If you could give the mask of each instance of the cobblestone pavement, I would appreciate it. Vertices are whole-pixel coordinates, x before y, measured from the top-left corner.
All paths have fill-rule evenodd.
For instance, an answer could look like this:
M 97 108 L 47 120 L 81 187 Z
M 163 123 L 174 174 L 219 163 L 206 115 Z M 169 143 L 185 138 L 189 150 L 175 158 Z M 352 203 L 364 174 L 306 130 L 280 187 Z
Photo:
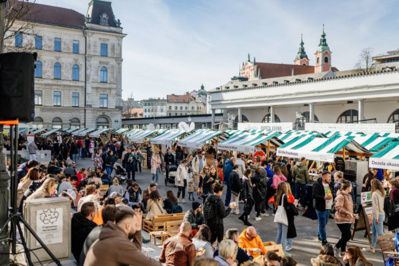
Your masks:
M 295 217 L 295 223 L 298 236 L 293 241 L 293 249 L 289 252 L 300 265 L 310 265 L 310 258 L 316 257 L 319 254 L 321 243 L 317 241 L 317 220 L 313 220 L 301 216 L 303 212 L 299 212 L 299 216 Z M 272 216 L 266 217 L 262 217 L 262 221 L 254 221 L 254 211 L 253 211 L 249 220 L 257 230 L 258 233 L 263 241 L 275 241 L 277 229 Z M 340 236 L 340 232 L 333 219 L 329 219 L 326 229 L 329 243 L 335 244 L 338 240 Z M 236 214 L 230 214 L 224 221 L 224 227 L 226 231 L 229 228 L 238 228 L 241 232 L 245 227 Z M 151 175 L 149 169 L 143 169 L 143 173 L 136 173 L 136 179 L 142 189 L 147 188 L 151 181 Z M 164 175 L 160 174 L 158 189 L 162 197 L 166 197 L 166 191 L 170 189 L 176 194 L 178 189 L 171 184 L 165 187 L 164 182 Z M 356 232 L 354 240 L 349 242 L 348 245 L 356 245 L 360 247 L 367 247 L 368 243 L 367 239 L 363 237 L 364 231 Z M 364 255 L 376 265 L 383 265 L 381 253 L 378 248 L 375 254 L 368 252 Z M 152 257 L 156 257 L 160 255 L 161 247 L 157 247 L 151 244 L 146 244 L 142 246 L 154 249 L 154 252 L 148 253 Z M 78 160 L 77 167 L 93 167 L 93 162 L 89 159 Z M 191 208 L 191 201 L 187 200 L 188 195 L 186 192 L 186 202 L 180 204 L 185 212 Z M 148 234 L 143 231 L 143 236 L 148 238 Z M 240 209 L 243 210 L 243 204 L 240 202 Z M 202 199 L 197 201 L 202 203 Z M 225 199 L 223 194 L 222 199 Z

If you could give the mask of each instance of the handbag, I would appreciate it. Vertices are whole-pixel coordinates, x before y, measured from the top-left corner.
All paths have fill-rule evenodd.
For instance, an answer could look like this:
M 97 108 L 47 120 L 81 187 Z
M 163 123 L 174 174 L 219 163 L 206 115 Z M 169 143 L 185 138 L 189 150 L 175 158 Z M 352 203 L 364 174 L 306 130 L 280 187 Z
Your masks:
M 164 214 L 163 210 L 162 209 L 159 205 L 157 201 L 155 201 L 156 204 L 162 215 L 163 214 Z
M 276 223 L 280 223 L 284 225 L 288 226 L 288 222 L 287 215 L 285 209 L 283 205 L 284 201 L 284 198 L 285 194 L 283 194 L 281 200 L 281 205 L 279 205 L 277 210 L 275 214 L 274 221 Z

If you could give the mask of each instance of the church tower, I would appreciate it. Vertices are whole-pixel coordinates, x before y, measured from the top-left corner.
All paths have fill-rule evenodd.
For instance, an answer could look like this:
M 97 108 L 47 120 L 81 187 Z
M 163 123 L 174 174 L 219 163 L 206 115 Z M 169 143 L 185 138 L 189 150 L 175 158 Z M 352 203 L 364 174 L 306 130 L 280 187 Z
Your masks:
M 294 63 L 296 65 L 301 65 L 308 66 L 309 64 L 309 60 L 307 55 L 305 51 L 303 39 L 303 37 L 301 34 L 301 41 L 298 52 L 295 58 Z
M 323 30 L 318 48 L 315 54 L 316 59 L 315 66 L 315 73 L 318 73 L 328 71 L 331 69 L 331 52 L 326 40 L 326 35 L 324 31 L 324 23 L 323 26 Z

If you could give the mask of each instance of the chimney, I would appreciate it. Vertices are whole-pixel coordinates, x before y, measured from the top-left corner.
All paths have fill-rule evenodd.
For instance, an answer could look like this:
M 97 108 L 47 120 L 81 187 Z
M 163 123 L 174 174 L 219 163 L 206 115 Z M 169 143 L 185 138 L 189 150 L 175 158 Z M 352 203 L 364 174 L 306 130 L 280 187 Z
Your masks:
M 291 75 L 294 76 L 294 68 L 292 68 L 291 71 Z

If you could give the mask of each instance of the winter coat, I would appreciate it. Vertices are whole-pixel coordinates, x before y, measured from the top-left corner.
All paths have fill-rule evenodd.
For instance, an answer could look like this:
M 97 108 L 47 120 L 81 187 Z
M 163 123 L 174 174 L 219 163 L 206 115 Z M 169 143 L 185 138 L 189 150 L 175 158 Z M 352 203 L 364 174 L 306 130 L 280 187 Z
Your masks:
M 265 199 L 266 197 L 266 180 L 263 178 L 257 173 L 255 173 L 252 177 L 251 179 L 253 187 L 253 198 L 255 202 L 259 202 Z
M 188 173 L 187 168 L 184 164 L 180 164 L 177 170 L 177 173 L 175 178 L 175 182 L 176 186 L 180 187 L 184 187 L 184 180 L 188 180 Z
M 169 215 L 170 214 L 173 212 L 173 207 L 179 204 L 177 203 L 175 203 L 171 202 L 171 200 L 167 198 L 167 200 L 166 198 L 163 202 L 163 207 Z
M 319 255 L 315 258 L 311 258 L 311 265 L 314 266 L 340 266 L 342 265 L 340 261 L 336 258 L 334 256 L 326 255 Z
M 114 155 L 110 156 L 112 155 L 107 155 L 105 162 L 105 166 L 108 167 L 114 168 L 113 167 L 113 166 L 116 161 L 116 159 Z
M 166 153 L 164 157 L 165 164 L 168 165 L 174 165 L 175 163 L 174 155 L 172 154 L 170 154 Z
M 361 184 L 363 184 L 361 192 L 366 192 L 371 191 L 371 182 L 373 178 L 374 180 L 375 176 L 373 174 L 369 173 L 368 173 L 364 176 L 363 181 L 363 183 Z
M 226 185 L 230 186 L 230 176 L 232 172 L 233 168 L 233 163 L 230 159 L 226 160 L 224 169 L 223 173 L 224 181 L 223 181 Z
M 200 159 L 198 155 L 193 159 L 192 165 L 194 172 L 197 172 L 195 173 L 200 174 L 200 164 L 199 160 L 203 160 L 202 161 L 202 167 L 204 167 L 208 164 L 207 163 L 205 156 L 202 156 L 202 159 Z
M 116 225 L 109 221 L 103 228 L 99 236 L 99 241 L 95 242 L 88 251 L 84 265 L 89 266 L 105 265 L 109 266 L 132 265 L 132 261 L 135 265 L 158 266 L 162 266 L 159 262 L 146 256 L 141 250 L 142 244 L 142 240 L 141 231 L 137 231 L 133 236 L 133 241 L 130 241 L 126 233 Z
M 205 219 L 201 211 L 196 214 L 195 215 L 194 210 L 190 209 L 190 210 L 186 212 L 184 218 L 183 217 L 183 222 L 189 222 L 192 226 L 193 229 L 198 229 L 198 226 L 204 224 L 205 224 Z
M 196 249 L 194 245 L 190 239 L 186 235 L 179 233 L 178 235 L 167 239 L 163 245 L 161 254 L 158 260 L 163 263 L 167 266 L 192 265 L 194 260 L 196 256 Z
M 79 262 L 80 254 L 83 248 L 83 243 L 84 245 L 85 240 L 91 231 L 92 230 L 97 226 L 94 222 L 88 219 L 80 212 L 73 214 L 71 225 L 71 236 L 72 252 L 76 260 Z
M 302 184 L 308 184 L 309 182 L 309 174 L 308 169 L 305 163 L 301 162 L 299 162 L 294 166 L 293 173 L 293 179 L 295 183 Z
M 224 204 L 220 197 L 221 196 L 213 195 L 210 195 L 207 197 L 204 205 L 206 205 L 208 201 L 212 203 L 215 208 L 215 216 L 211 218 L 212 219 L 206 221 L 207 226 L 212 225 L 210 226 L 217 225 L 223 225 L 223 219 L 228 216 L 231 211 L 230 207 L 225 208 Z
M 242 193 L 242 198 L 245 199 L 249 199 L 253 200 L 253 191 L 252 184 L 247 177 L 243 176 Z
M 283 175 L 282 174 L 280 175 L 275 174 L 273 177 L 273 182 L 271 186 L 272 188 L 277 189 L 277 187 L 279 183 L 287 181 L 287 178 Z
M 209 181 L 211 177 L 209 177 L 211 176 L 207 174 L 202 178 L 201 176 L 199 187 L 203 188 L 202 189 L 202 194 L 205 198 L 209 194 L 213 193 L 212 185 L 214 184 L 215 180 L 215 178 L 213 181 Z
M 240 235 L 239 237 L 239 241 L 238 246 L 244 250 L 249 249 L 249 252 L 252 257 L 255 258 L 261 255 L 260 253 L 255 253 L 251 251 L 251 249 L 256 248 L 258 248 L 262 250 L 262 254 L 264 254 L 264 256 L 267 252 L 259 235 L 252 239 L 250 241 L 246 236 L 247 229 L 244 229 Z
M 153 201 L 155 200 L 149 199 L 147 203 L 147 214 L 145 219 L 148 220 L 152 220 L 153 218 L 154 217 L 163 214 L 167 214 L 167 212 L 163 209 L 162 205 L 162 201 L 160 198 L 157 202 Z
M 338 190 L 337 195 L 335 199 L 335 221 L 337 224 L 344 223 L 352 223 L 354 218 L 353 213 L 353 205 L 352 196 L 348 193 Z
M 313 184 L 312 195 L 314 203 L 314 208 L 319 211 L 325 211 L 326 209 L 326 200 L 324 199 L 325 195 L 325 192 L 324 187 L 322 183 L 322 178 L 320 178 Z M 329 185 L 332 193 L 333 190 L 333 186 L 332 181 Z
M 156 173 L 157 168 L 161 168 L 160 167 L 162 163 L 162 161 L 160 157 L 158 156 L 152 156 L 151 159 L 151 174 L 156 174 Z
M 383 215 L 385 214 L 384 209 L 384 203 L 385 195 L 382 195 L 380 191 L 377 190 L 372 193 L 372 207 L 373 217 L 377 217 L 377 219 L 379 215 Z
M 190 192 L 195 192 L 195 187 L 194 180 L 193 178 L 189 178 L 188 183 L 187 192 L 192 193 Z
M 231 189 L 232 193 L 234 193 L 238 195 L 240 193 L 242 186 L 241 179 L 238 173 L 234 171 L 232 171 L 230 175 L 230 181 Z
M 27 145 L 27 147 L 30 155 L 31 154 L 36 154 L 36 152 L 38 149 L 38 148 L 35 142 L 33 140 L 32 142 Z
M 399 203 L 399 188 L 394 188 L 390 191 L 389 196 L 392 199 L 396 205 L 397 204 Z

